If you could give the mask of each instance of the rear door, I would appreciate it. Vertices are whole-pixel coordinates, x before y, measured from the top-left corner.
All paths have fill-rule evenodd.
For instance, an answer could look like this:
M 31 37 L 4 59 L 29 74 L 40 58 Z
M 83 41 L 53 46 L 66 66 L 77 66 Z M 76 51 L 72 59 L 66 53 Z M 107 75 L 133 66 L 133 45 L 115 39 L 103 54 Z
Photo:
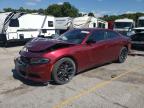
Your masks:
M 115 32 L 110 30 L 106 30 L 106 35 L 107 47 L 106 52 L 107 50 L 108 61 L 115 60 L 116 60 L 120 52 L 122 45 L 121 44 L 121 40 L 120 42 L 121 38 L 118 33 Z

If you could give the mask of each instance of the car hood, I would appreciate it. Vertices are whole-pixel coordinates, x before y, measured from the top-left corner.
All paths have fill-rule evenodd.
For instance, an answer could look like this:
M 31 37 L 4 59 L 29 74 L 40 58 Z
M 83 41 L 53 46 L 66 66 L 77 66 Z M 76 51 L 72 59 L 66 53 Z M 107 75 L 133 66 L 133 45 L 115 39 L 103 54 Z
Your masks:
M 40 38 L 36 38 L 32 40 L 25 45 L 25 46 L 28 50 L 29 51 L 36 52 L 40 52 L 44 51 L 53 50 L 61 48 L 67 47 L 71 45 L 75 45 L 74 44 L 63 41 L 58 40 L 54 39 Z

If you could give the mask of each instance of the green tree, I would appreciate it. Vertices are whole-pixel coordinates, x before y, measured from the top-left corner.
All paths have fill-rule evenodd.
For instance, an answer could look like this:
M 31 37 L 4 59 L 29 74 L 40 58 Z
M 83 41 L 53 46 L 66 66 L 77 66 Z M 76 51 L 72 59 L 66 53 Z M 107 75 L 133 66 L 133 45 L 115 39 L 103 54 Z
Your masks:
M 94 18 L 94 13 L 90 12 L 89 14 L 88 12 L 88 16 L 93 16 Z
M 45 14 L 45 10 L 40 8 L 41 9 L 39 9 L 36 11 L 40 14 Z
M 25 11 L 27 10 L 22 7 L 21 7 L 17 10 L 20 12 L 27 12 Z
M 9 12 L 16 11 L 14 9 L 10 8 L 4 8 L 4 10 L 3 8 L 4 12 Z
M 68 2 L 64 2 L 62 5 L 56 4 L 50 5 L 46 10 L 46 14 L 48 15 L 52 15 L 56 17 L 67 17 L 67 16 L 71 17 L 75 17 L 79 15 L 79 13 L 78 9 L 77 9 Z
M 76 17 L 80 14 L 79 13 L 78 9 L 73 6 L 68 2 L 64 2 L 62 6 L 61 12 L 62 10 L 62 14 L 64 17 L 68 16 L 72 17 Z
M 61 17 L 62 16 L 61 5 L 55 4 L 51 5 L 46 9 L 46 14 L 48 15 L 52 15 L 57 17 Z
M 141 16 L 144 16 L 144 13 L 138 13 L 140 12 L 136 13 L 131 13 L 118 15 L 109 15 L 111 16 L 107 15 L 103 15 L 105 16 L 101 18 L 104 20 L 109 21 L 113 21 L 117 19 L 127 18 L 132 19 L 137 23 L 137 19 Z

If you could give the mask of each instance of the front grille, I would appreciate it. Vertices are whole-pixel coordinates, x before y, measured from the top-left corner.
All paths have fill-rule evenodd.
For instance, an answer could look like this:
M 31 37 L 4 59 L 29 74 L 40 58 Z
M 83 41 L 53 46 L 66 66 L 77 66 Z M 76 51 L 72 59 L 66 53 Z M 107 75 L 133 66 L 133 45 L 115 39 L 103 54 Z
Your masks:
M 132 39 L 132 41 L 144 41 L 144 33 L 138 33 L 140 34 L 136 34 L 131 37 Z
M 26 76 L 26 72 L 24 71 L 20 71 L 20 73 L 24 76 Z
M 30 62 L 30 58 L 25 57 L 21 56 L 20 59 L 23 63 L 29 64 Z

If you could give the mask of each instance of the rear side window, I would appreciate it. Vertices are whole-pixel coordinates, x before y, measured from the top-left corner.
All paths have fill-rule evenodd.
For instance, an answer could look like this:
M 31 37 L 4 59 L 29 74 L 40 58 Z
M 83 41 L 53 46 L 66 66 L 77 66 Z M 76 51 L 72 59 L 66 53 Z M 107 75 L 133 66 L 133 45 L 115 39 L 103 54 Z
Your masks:
M 53 21 L 48 21 L 48 27 L 53 27 Z
M 111 31 L 107 31 L 107 39 L 113 39 L 118 37 L 119 36 L 118 33 Z
M 101 31 L 103 30 L 99 31 L 101 30 L 97 31 L 94 31 L 92 34 L 89 38 L 89 40 L 93 40 L 97 42 L 100 41 L 107 39 L 106 38 L 106 36 L 105 31 Z
M 11 19 L 9 25 L 11 27 L 19 27 L 19 23 L 18 19 Z

